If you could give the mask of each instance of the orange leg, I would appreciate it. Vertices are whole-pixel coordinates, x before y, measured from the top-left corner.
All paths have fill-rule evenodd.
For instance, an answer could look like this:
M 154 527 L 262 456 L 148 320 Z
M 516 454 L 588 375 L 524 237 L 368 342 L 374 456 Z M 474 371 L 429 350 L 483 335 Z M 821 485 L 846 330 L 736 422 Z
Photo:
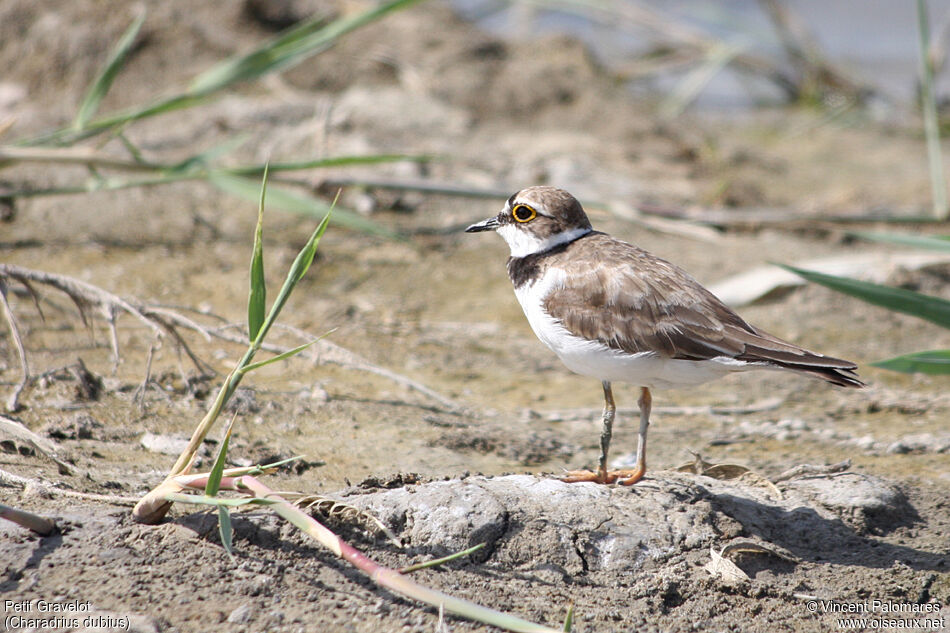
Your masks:
M 651 394 L 648 388 L 642 387 L 638 403 L 640 407 L 640 426 L 638 438 L 637 460 L 634 469 L 607 471 L 607 457 L 612 434 L 612 427 L 615 415 L 615 405 L 610 382 L 604 381 L 605 406 L 603 416 L 603 426 L 601 438 L 601 454 L 597 472 L 587 470 L 577 471 L 570 471 L 560 479 L 567 483 L 587 482 L 602 483 L 608 484 L 617 482 L 623 485 L 633 485 L 643 477 L 646 471 L 646 462 L 645 458 L 647 433 L 652 402 Z
M 632 485 L 638 482 L 642 478 L 646 471 L 646 454 L 647 434 L 652 404 L 652 395 L 647 387 L 641 387 L 641 395 L 638 401 L 640 412 L 640 425 L 638 435 L 638 439 L 637 458 L 635 468 L 631 471 L 625 471 L 625 478 L 619 482 L 624 485 Z

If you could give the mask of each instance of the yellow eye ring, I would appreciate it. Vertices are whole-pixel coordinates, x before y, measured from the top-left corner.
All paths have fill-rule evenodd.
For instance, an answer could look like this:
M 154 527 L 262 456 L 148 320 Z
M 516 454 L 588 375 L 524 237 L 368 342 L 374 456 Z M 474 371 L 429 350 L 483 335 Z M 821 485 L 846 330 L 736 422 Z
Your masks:
M 518 204 L 512 208 L 511 215 L 518 223 L 525 223 L 534 219 L 537 215 L 536 209 L 524 204 Z

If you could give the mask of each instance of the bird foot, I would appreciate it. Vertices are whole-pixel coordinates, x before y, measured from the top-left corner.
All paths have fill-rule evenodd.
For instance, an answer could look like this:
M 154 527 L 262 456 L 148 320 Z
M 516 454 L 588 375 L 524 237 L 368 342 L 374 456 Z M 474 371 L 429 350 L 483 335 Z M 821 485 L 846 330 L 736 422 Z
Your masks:
M 589 482 L 603 484 L 609 484 L 618 483 L 622 485 L 632 485 L 641 480 L 645 473 L 645 467 L 640 467 L 633 469 L 628 469 L 605 471 L 595 471 L 585 470 L 569 471 L 559 479 L 566 483 L 574 483 Z

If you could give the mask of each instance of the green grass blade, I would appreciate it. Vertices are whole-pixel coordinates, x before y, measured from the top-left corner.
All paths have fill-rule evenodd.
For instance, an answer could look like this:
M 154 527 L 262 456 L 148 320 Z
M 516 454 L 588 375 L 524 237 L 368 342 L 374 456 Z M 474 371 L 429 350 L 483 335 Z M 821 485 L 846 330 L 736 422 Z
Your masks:
M 144 164 L 142 165 L 148 164 L 148 162 L 141 151 L 128 137 L 124 132 L 118 131 L 115 136 L 129 153 L 137 163 Z
M 323 338 L 325 335 L 287 351 L 265 360 L 248 365 L 241 370 L 244 374 L 268 365 L 288 359 L 298 354 L 316 343 Z
M 573 625 L 574 607 L 573 603 L 571 603 L 568 608 L 567 612 L 562 629 L 563 633 L 571 633 Z
M 72 126 L 45 133 L 39 136 L 19 141 L 19 145 L 31 146 L 54 145 L 70 145 L 108 130 L 123 126 L 138 120 L 197 105 L 207 100 L 207 96 L 193 96 L 185 94 L 181 94 L 158 99 L 143 106 L 137 106 L 95 119 L 86 123 L 82 131 L 75 131 Z
M 203 72 L 193 79 L 188 88 L 189 94 L 209 94 L 235 83 L 254 79 L 273 71 L 284 69 L 299 61 L 305 53 L 319 52 L 315 50 L 301 50 L 307 37 L 326 29 L 325 16 L 319 15 L 292 27 L 246 54 L 230 58 Z
M 315 257 L 318 244 L 321 237 L 329 223 L 331 215 L 336 207 L 339 198 L 340 192 L 338 191 L 332 202 L 328 211 L 324 218 L 312 234 L 310 238 L 298 254 L 289 271 L 286 281 L 288 292 L 303 278 L 310 267 Z M 286 300 L 282 297 L 278 298 L 282 300 Z M 283 293 L 284 288 L 280 289 Z
M 233 558 L 233 529 L 230 517 L 230 511 L 227 507 L 219 505 L 217 508 L 219 521 L 219 532 L 223 546 L 228 554 Z
M 347 33 L 381 18 L 390 12 L 410 6 L 420 0 L 393 0 L 358 15 L 342 18 L 324 26 L 317 20 L 308 21 L 265 43 L 249 53 L 231 58 L 198 75 L 184 92 L 159 99 L 143 106 L 138 106 L 87 122 L 79 133 L 71 126 L 19 142 L 24 145 L 71 144 L 113 128 L 138 120 L 202 103 L 211 95 L 237 82 L 255 79 L 273 71 L 284 70 L 332 46 L 338 38 Z
M 118 73 L 124 64 L 135 40 L 145 20 L 146 15 L 144 10 L 141 15 L 133 21 L 117 43 L 101 72 L 89 89 L 82 102 L 72 127 L 77 131 L 82 131 L 91 118 L 97 112 L 102 100 L 111 87 Z
M 779 266 L 802 277 L 807 280 L 855 297 L 872 304 L 927 320 L 946 328 L 950 328 L 950 301 L 943 299 L 904 289 L 885 286 L 862 281 L 805 270 L 785 265 Z
M 935 350 L 904 355 L 870 364 L 876 367 L 906 373 L 920 373 L 932 375 L 950 375 L 950 350 Z
M 324 217 L 329 211 L 331 207 L 316 198 L 295 193 L 286 189 L 270 186 L 268 196 L 269 206 L 293 213 L 315 217 Z M 209 176 L 209 181 L 224 192 L 251 201 L 257 201 L 260 189 L 258 181 L 234 175 L 225 171 L 214 171 Z M 333 214 L 335 223 L 359 231 L 393 239 L 399 239 L 399 235 L 352 211 L 336 207 Z
M 488 544 L 484 542 L 474 546 L 447 556 L 419 563 L 405 567 L 399 570 L 399 573 L 404 574 L 441 565 L 471 554 L 485 547 Z
M 231 152 L 246 143 L 250 136 L 242 134 L 226 140 L 206 150 L 188 157 L 177 163 L 163 168 L 164 173 L 171 175 L 192 173 L 200 170 L 206 172 L 216 159 Z M 265 170 L 261 165 L 254 177 L 260 178 Z
M 309 268 L 315 256 L 318 244 L 329 223 L 330 215 L 329 212 L 312 233 L 308 241 L 300 251 L 294 261 L 280 290 L 276 299 L 272 305 L 256 338 L 255 343 L 262 341 L 272 325 L 276 320 L 297 284 Z
M 946 252 L 950 252 L 950 236 L 923 236 L 910 234 L 875 232 L 854 232 L 850 234 L 865 240 L 891 243 L 925 249 Z
M 273 505 L 277 502 L 268 499 L 247 497 L 241 498 L 210 497 L 205 495 L 184 494 L 176 493 L 170 493 L 165 496 L 166 500 L 196 505 L 234 507 L 238 507 L 250 505 Z
M 253 80 L 269 73 L 290 68 L 310 56 L 326 49 L 344 34 L 378 19 L 390 12 L 413 4 L 416 0 L 394 0 L 360 14 L 341 18 L 325 25 L 322 16 L 312 19 L 294 27 L 247 54 L 227 60 L 200 74 L 189 86 L 189 94 L 195 95 L 212 93 L 238 82 Z
M 298 455 L 267 464 L 255 466 L 253 470 L 247 474 L 255 475 L 261 472 L 277 468 L 286 464 L 305 458 L 307 455 Z
M 321 168 L 353 166 L 374 165 L 395 162 L 429 162 L 436 159 L 430 155 L 383 154 L 344 156 L 310 160 L 270 163 L 268 167 L 271 172 L 297 171 Z M 263 165 L 252 165 L 241 167 L 232 167 L 225 170 L 229 173 L 242 176 L 259 177 L 263 171 Z
M 268 172 L 265 166 L 260 192 L 260 199 L 249 277 L 248 320 L 249 341 L 255 340 L 264 321 L 266 310 L 266 288 L 264 270 L 262 237 L 263 229 L 263 224 Z
M 294 193 L 282 188 L 271 186 L 269 189 L 268 202 L 270 206 L 298 214 L 322 217 L 329 211 L 329 206 L 319 200 Z M 246 200 L 258 202 L 260 194 L 260 184 L 257 180 L 234 175 L 226 171 L 216 170 L 209 174 L 209 181 L 223 191 Z
M 228 447 L 232 431 L 235 417 L 231 419 L 220 447 L 215 461 L 209 475 L 205 490 L 205 495 L 209 497 L 215 497 L 219 491 L 225 465 Z

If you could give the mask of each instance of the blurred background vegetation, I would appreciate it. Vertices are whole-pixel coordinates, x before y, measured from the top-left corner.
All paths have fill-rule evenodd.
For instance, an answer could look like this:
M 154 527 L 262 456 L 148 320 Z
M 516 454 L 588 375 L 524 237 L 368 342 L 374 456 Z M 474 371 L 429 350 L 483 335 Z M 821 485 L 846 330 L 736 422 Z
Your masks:
M 864 3 L 779 0 L 645 2 L 565 0 L 457 0 L 450 9 L 510 42 L 525 46 L 565 34 L 583 41 L 602 77 L 647 107 L 661 137 L 683 125 L 701 129 L 699 141 L 675 133 L 682 152 L 696 154 L 708 173 L 725 160 L 717 127 L 764 130 L 770 116 L 790 117 L 780 134 L 792 143 L 828 126 L 842 129 L 872 126 L 909 139 L 924 138 L 931 194 L 927 209 L 919 195 L 912 201 L 880 200 L 846 208 L 814 210 L 825 219 L 851 223 L 883 221 L 923 225 L 946 220 L 949 213 L 940 140 L 947 94 L 947 45 L 950 38 L 950 12 L 941 2 L 894 3 L 880 0 Z M 186 78 L 167 83 L 136 80 L 135 57 L 158 36 L 153 5 L 121 5 L 108 20 L 114 32 L 123 14 L 130 20 L 110 41 L 80 31 L 50 45 L 62 69 L 30 65 L 31 50 L 66 26 L 68 13 L 7 1 L 0 10 L 6 67 L 23 68 L 0 82 L 0 171 L 11 174 L 0 183 L 0 203 L 10 224 L 18 206 L 29 199 L 144 188 L 198 181 L 253 203 L 264 162 L 270 161 L 273 207 L 318 218 L 327 211 L 325 195 L 337 185 L 471 197 L 506 197 L 508 190 L 524 184 L 474 178 L 426 178 L 431 161 L 465 162 L 404 137 L 398 151 L 348 153 L 283 151 L 263 131 L 247 132 L 238 126 L 205 142 L 178 144 L 178 151 L 161 151 L 166 142 L 139 138 L 138 124 L 157 117 L 168 131 L 196 122 L 185 111 L 205 112 L 207 103 L 227 99 L 228 93 L 268 90 L 267 81 L 302 65 L 320 63 L 322 55 L 353 31 L 417 4 L 415 0 L 330 8 L 306 2 L 247 2 L 242 3 L 240 21 L 277 33 L 218 61 L 187 65 Z M 711 207 L 751 208 L 756 222 L 779 224 L 798 215 L 799 208 L 774 208 L 757 184 L 723 172 L 695 202 Z M 404 86 L 430 92 L 496 90 L 487 79 L 445 66 L 424 81 L 413 77 L 424 60 L 387 58 L 383 52 L 366 50 L 366 58 L 379 66 L 390 66 Z M 377 200 L 350 197 L 333 216 L 336 224 L 393 239 L 407 232 L 369 213 Z M 639 212 L 723 227 L 749 220 L 670 208 L 671 197 L 654 191 L 631 203 Z M 560 76 L 524 71 L 523 91 L 569 102 L 575 100 L 585 76 Z M 49 100 L 31 98 L 45 80 L 61 77 L 71 86 L 49 109 Z M 507 52 L 494 43 L 469 50 L 470 61 L 483 65 Z M 930 354 L 925 362 L 884 366 L 922 371 L 947 372 L 944 359 Z M 569 163 L 541 175 L 548 181 L 565 172 L 567 185 L 586 170 Z M 580 191 L 595 204 L 632 191 L 621 186 L 597 196 L 593 185 Z M 418 164 L 406 178 L 372 169 L 384 163 Z M 478 117 L 506 116 L 512 106 L 490 110 L 491 101 Z M 328 60 L 344 85 L 355 73 Z M 850 169 L 836 156 L 818 170 Z M 882 240 L 909 244 L 907 237 L 896 233 Z M 899 310 L 908 299 L 902 296 L 886 306 Z M 76 91 L 76 79 L 90 76 L 83 91 Z M 335 79 L 323 76 L 314 87 L 324 88 Z M 328 169 L 337 177 L 307 176 Z M 355 178 L 346 168 L 367 167 Z M 507 99 L 515 104 L 525 97 L 512 93 Z M 81 59 L 80 73 L 68 65 Z M 946 311 L 940 299 L 931 310 Z

